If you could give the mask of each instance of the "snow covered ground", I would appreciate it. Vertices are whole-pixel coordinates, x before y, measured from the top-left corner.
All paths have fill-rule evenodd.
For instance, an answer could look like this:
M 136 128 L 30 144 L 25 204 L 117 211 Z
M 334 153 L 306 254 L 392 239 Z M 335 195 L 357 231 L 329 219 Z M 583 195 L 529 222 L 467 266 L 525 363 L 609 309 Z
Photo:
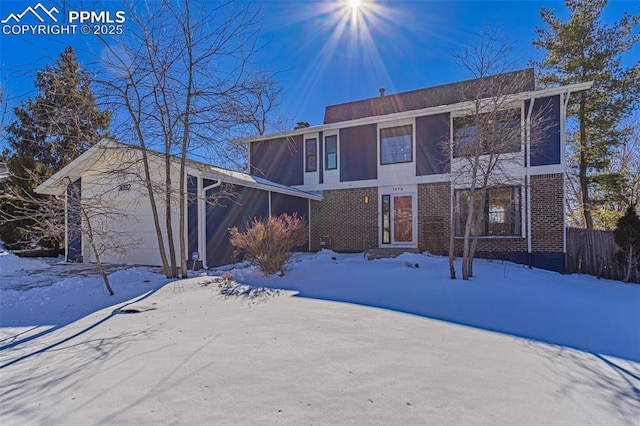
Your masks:
M 640 287 L 586 276 L 562 275 L 504 262 L 475 261 L 476 277 L 469 281 L 449 280 L 446 258 L 407 254 L 395 259 L 367 261 L 361 256 L 325 252 L 295 255 L 285 277 L 264 276 L 254 267 L 239 264 L 216 273 L 232 273 L 235 280 L 227 283 L 209 275 L 171 283 L 146 268 L 131 268 L 110 274 L 117 296 L 107 297 L 98 278 L 87 273 L 81 276 L 34 263 L 41 260 L 13 259 L 11 254 L 0 255 L 0 424 L 306 424 L 640 424 Z

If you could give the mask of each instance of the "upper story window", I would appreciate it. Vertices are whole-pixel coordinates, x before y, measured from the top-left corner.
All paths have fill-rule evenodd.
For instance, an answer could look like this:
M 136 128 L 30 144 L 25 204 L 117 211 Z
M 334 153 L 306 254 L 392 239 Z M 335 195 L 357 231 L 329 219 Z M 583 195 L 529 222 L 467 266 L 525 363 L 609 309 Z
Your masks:
M 333 170 L 337 169 L 337 135 L 333 135 L 325 137 L 325 170 Z
M 317 146 L 316 139 L 315 138 L 311 139 L 305 139 L 305 146 L 306 160 L 305 162 L 306 166 L 305 168 L 306 172 L 313 172 L 317 171 Z
M 474 156 L 478 148 L 482 155 L 507 153 L 520 151 L 521 143 L 520 110 L 514 109 L 461 117 L 454 117 L 453 122 L 454 134 L 453 157 L 463 157 Z
M 395 127 L 380 129 L 380 157 L 382 165 L 389 164 L 410 162 L 413 160 L 412 155 L 412 125 L 406 125 Z
M 479 190 L 474 193 L 474 214 L 471 231 L 472 236 L 475 232 L 475 218 L 480 216 L 479 236 L 521 236 L 520 193 L 520 187 L 505 186 L 487 189 L 485 200 L 482 203 L 482 195 Z M 466 222 L 468 214 L 468 202 L 470 194 L 469 189 L 456 190 L 456 236 L 464 236 Z

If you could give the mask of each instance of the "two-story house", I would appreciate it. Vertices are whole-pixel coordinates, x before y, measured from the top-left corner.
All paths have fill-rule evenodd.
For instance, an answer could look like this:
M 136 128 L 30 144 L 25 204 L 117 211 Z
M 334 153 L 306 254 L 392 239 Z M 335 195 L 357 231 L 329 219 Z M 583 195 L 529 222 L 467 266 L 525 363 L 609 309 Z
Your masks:
M 461 247 L 466 211 L 465 195 L 472 183 L 459 172 L 458 144 L 464 143 L 463 130 L 469 130 L 469 113 L 480 99 L 469 98 L 468 93 L 480 93 L 473 88 L 481 88 L 482 98 L 489 101 L 501 96 L 501 106 L 509 109 L 518 136 L 501 158 L 508 173 L 488 189 L 485 202 L 478 210 L 481 216 L 477 256 L 504 259 L 552 270 L 563 271 L 566 245 L 565 230 L 565 128 L 567 103 L 571 94 L 590 88 L 590 83 L 579 84 L 535 91 L 533 69 L 528 69 L 506 74 L 385 96 L 383 88 L 378 97 L 326 107 L 323 125 L 309 127 L 303 122 L 293 131 L 235 141 L 249 144 L 251 174 L 305 191 L 321 191 L 323 199 L 309 202 L 310 250 L 329 247 L 337 251 L 361 251 L 373 248 L 399 248 L 425 250 L 440 254 L 448 251 L 450 230 L 454 227 L 457 249 Z M 536 132 L 531 121 L 533 116 L 544 118 L 546 124 Z M 499 85 L 497 80 L 518 81 L 518 85 Z
M 233 261 L 233 249 L 229 242 L 229 227 L 245 225 L 251 219 L 286 213 L 307 217 L 309 241 L 305 248 L 314 251 L 326 247 L 337 251 L 354 252 L 388 248 L 429 251 L 436 254 L 448 253 L 451 230 L 455 235 L 456 250 L 460 251 L 470 189 L 479 185 L 463 172 L 467 157 L 464 148 L 478 131 L 478 119 L 491 104 L 505 110 L 506 124 L 513 135 L 498 152 L 502 166 L 500 179 L 491 178 L 483 203 L 480 199 L 476 208 L 480 217 L 477 256 L 502 259 L 563 272 L 565 249 L 565 128 L 567 104 L 572 93 L 590 89 L 591 82 L 535 91 L 533 69 L 390 95 L 381 90 L 379 97 L 326 107 L 324 124 L 311 127 L 304 122 L 291 131 L 233 141 L 249 145 L 249 173 L 226 170 L 191 160 L 186 166 L 186 242 L 189 258 L 195 252 L 204 267 L 214 267 Z M 90 149 L 37 188 L 35 192 L 67 197 L 67 206 L 80 201 L 69 197 L 70 183 L 79 189 L 82 199 L 108 193 L 108 200 L 137 219 L 125 229 L 141 243 L 129 251 L 123 261 L 157 266 L 161 263 L 151 207 L 140 170 L 123 174 L 105 173 L 122 167 L 124 155 L 131 164 L 139 164 L 140 149 L 108 141 Z M 80 216 L 67 213 L 66 258 L 71 261 L 92 260 Z M 163 183 L 166 163 L 159 154 L 151 154 L 151 175 Z M 231 199 L 217 199 L 223 188 L 232 186 L 234 195 Z M 481 142 L 495 155 L 495 140 L 486 136 Z M 179 174 L 178 158 L 171 159 L 172 175 Z M 173 230 L 178 230 L 177 206 L 173 206 Z M 534 117 L 544 117 L 545 126 L 534 126 Z M 124 228 L 124 223 L 109 223 L 102 227 Z M 478 158 L 482 167 L 487 157 L 483 150 Z M 481 123 L 493 126 L 493 117 Z M 119 260 L 107 253 L 104 260 Z

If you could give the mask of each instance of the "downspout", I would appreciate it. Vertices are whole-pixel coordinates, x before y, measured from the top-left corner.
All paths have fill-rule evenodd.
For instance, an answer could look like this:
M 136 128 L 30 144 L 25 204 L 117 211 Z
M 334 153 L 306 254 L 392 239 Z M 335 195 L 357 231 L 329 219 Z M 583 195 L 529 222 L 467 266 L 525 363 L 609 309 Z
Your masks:
M 65 247 L 65 262 L 69 262 L 68 251 L 68 234 L 69 230 L 68 223 L 68 189 L 65 189 L 64 201 L 65 209 L 65 239 L 64 237 L 65 243 L 64 241 Z
M 532 268 L 532 243 L 531 239 L 532 235 L 531 222 L 531 176 L 530 172 L 531 162 L 531 117 L 535 100 L 532 96 L 526 118 L 526 149 L 527 153 L 526 158 L 526 178 L 525 187 L 527 196 L 526 201 L 527 209 L 526 213 L 527 219 L 527 261 L 529 268 Z
M 311 235 L 311 201 L 312 200 L 308 199 L 308 216 L 307 220 L 308 224 L 308 250 L 310 253 L 312 248 Z
M 246 173 L 250 175 L 251 175 L 251 149 L 252 143 L 249 143 L 248 149 L 247 152 L 247 168 Z
M 564 100 L 562 104 L 560 125 L 561 129 L 560 135 L 561 139 L 561 164 L 564 171 L 566 168 L 566 157 L 565 159 L 566 151 L 566 112 L 571 92 L 567 91 Z M 563 252 L 565 256 L 565 272 L 566 270 L 566 262 L 567 240 L 567 231 L 566 214 L 567 210 L 566 199 L 566 173 L 563 173 Z
M 218 187 L 222 184 L 222 180 L 218 180 L 213 184 L 206 187 L 202 187 L 204 179 L 200 176 L 198 180 L 198 206 L 199 204 L 198 226 L 199 230 L 198 235 L 199 249 L 200 259 L 202 262 L 204 269 L 208 269 L 206 251 L 206 192 L 211 189 Z

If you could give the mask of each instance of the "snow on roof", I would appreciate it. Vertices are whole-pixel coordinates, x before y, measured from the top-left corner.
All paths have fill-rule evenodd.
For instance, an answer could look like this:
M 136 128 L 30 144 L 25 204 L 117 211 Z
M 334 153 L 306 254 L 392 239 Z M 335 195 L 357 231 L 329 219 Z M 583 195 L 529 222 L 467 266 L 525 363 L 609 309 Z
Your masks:
M 197 172 L 204 178 L 220 180 L 233 184 L 265 190 L 315 200 L 322 200 L 322 193 L 305 191 L 284 185 L 262 178 L 245 173 L 222 168 L 187 158 L 186 165 L 188 169 L 187 173 Z M 102 157 L 106 149 L 126 149 L 139 150 L 141 148 L 105 139 L 91 148 L 37 187 L 35 193 L 54 195 L 62 195 L 66 188 L 66 181 L 62 178 L 68 177 L 73 181 L 79 177 Z M 163 159 L 165 154 L 155 151 L 148 150 L 149 155 L 157 159 Z M 179 164 L 180 159 L 173 155 L 171 159 L 174 164 Z
M 188 159 L 187 166 L 203 173 L 203 177 L 218 179 L 234 184 L 268 190 L 315 200 L 321 200 L 322 196 L 320 192 L 305 191 L 278 183 L 269 180 L 264 178 L 241 172 L 231 170 Z

